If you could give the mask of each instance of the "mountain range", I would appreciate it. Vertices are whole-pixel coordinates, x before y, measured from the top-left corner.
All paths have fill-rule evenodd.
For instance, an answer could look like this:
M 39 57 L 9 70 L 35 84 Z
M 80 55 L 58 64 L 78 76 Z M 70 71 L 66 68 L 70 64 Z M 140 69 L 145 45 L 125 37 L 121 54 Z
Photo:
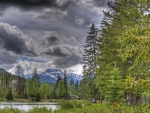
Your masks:
M 39 73 L 38 72 L 39 80 L 40 82 L 45 81 L 43 82 L 51 83 L 55 83 L 57 79 L 58 76 L 60 76 L 63 80 L 64 76 L 64 72 L 63 72 L 59 69 L 47 69 L 46 71 Z M 73 80 L 75 84 L 76 80 L 77 82 L 78 80 L 79 84 L 82 79 L 82 75 L 80 75 L 73 73 L 68 73 L 66 74 L 68 83 L 70 80 Z M 32 74 L 27 75 L 23 76 L 27 79 L 27 78 L 32 76 Z M 4 72 L 8 72 L 7 71 L 1 68 L 0 67 L 0 71 Z M 20 75 L 24 72 L 20 72 L 21 74 Z M 17 76 L 17 74 L 12 74 L 15 75 Z
M 40 82 L 45 81 L 43 82 L 55 83 L 57 79 L 58 75 L 59 76 L 63 79 L 64 77 L 64 73 L 59 69 L 47 69 L 47 70 L 39 74 L 39 78 Z M 66 73 L 68 83 L 71 79 L 75 82 L 78 81 L 79 83 L 82 79 L 82 75 L 80 75 L 73 73 L 68 73 L 67 75 Z
M 43 82 L 51 83 L 55 83 L 57 79 L 58 75 L 59 76 L 63 79 L 64 77 L 64 73 L 59 69 L 48 69 L 43 72 L 39 73 L 38 72 L 39 80 L 40 82 L 45 81 Z M 80 75 L 73 73 L 68 73 L 66 74 L 68 83 L 70 80 L 73 80 L 75 84 L 76 80 L 77 82 L 78 80 L 79 84 L 82 79 L 82 75 Z M 27 78 L 32 76 L 32 74 L 27 75 L 23 76 L 27 79 Z M 0 71 L 7 72 L 7 71 L 1 68 L 0 67 Z M 12 74 L 17 76 L 17 74 L 16 73 Z M 20 75 L 23 73 L 21 70 Z

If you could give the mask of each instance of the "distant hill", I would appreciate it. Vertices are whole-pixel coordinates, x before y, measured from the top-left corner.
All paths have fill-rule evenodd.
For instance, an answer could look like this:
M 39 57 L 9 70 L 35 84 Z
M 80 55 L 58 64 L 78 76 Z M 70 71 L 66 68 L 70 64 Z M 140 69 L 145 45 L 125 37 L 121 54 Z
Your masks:
M 9 75 L 10 75 L 13 80 L 19 79 L 18 78 L 18 76 L 12 74 L 1 68 L 0 69 L 0 78 L 1 80 L 1 76 L 2 74 Z

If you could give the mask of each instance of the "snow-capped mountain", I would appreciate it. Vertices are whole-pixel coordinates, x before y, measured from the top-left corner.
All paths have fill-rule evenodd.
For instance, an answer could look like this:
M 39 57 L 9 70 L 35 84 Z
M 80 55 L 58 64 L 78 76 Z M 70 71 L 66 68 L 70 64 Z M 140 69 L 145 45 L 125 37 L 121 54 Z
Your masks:
M 43 82 L 55 83 L 57 79 L 58 75 L 59 76 L 63 79 L 64 77 L 64 73 L 59 69 L 47 69 L 46 71 L 39 74 L 39 78 L 40 82 L 45 81 Z M 68 73 L 67 75 L 66 73 L 67 79 L 67 81 L 70 81 L 71 79 L 75 81 L 74 82 L 78 81 L 79 83 L 82 79 L 82 75 L 80 75 L 73 73 Z

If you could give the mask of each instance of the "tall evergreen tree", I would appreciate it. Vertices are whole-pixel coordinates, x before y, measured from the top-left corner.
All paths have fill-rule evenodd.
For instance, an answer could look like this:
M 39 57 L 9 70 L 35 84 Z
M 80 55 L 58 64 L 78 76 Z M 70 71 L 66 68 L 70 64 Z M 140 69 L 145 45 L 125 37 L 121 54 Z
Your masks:
M 82 59 L 82 63 L 84 64 L 83 73 L 85 79 L 93 78 L 93 75 L 95 75 L 96 67 L 97 67 L 96 60 L 98 53 L 98 29 L 96 28 L 94 23 L 93 23 L 90 28 L 90 32 L 88 32 L 88 35 L 85 42 L 86 43 L 84 47 L 84 51 Z
M 58 87 L 59 82 L 63 79 L 58 75 L 56 82 L 53 88 L 53 98 L 57 98 L 57 94 L 56 91 Z
M 18 77 L 17 86 L 18 97 L 20 98 L 24 98 L 24 94 L 25 90 L 24 92 L 25 88 L 25 82 L 24 75 L 22 71 L 20 66 L 17 66 L 17 75 L 18 75 L 17 79 Z
M 37 72 L 37 68 L 35 68 L 32 75 L 32 79 L 36 78 L 38 81 L 39 83 L 39 77 Z
M 75 89 L 78 94 L 78 90 L 79 86 L 78 79 L 75 84 Z
M 71 79 L 69 83 L 69 88 L 68 86 L 69 92 L 70 97 L 71 96 L 75 96 L 76 95 L 76 91 L 75 86 L 73 79 Z
M 84 64 L 83 69 L 83 75 L 86 85 L 84 86 L 88 87 L 85 89 L 88 89 L 87 92 L 88 90 L 87 94 L 89 94 L 89 98 L 92 98 L 90 97 L 96 94 L 92 94 L 91 96 L 91 91 L 92 93 L 95 89 L 96 91 L 96 87 L 93 87 L 96 85 L 94 85 L 95 83 L 94 82 L 96 74 L 97 62 L 97 57 L 99 53 L 98 48 L 98 44 L 99 44 L 98 40 L 99 36 L 98 38 L 98 33 L 99 33 L 97 28 L 96 28 L 94 23 L 93 23 L 90 28 L 90 32 L 88 32 L 88 35 L 85 42 L 84 51 L 82 59 L 82 63 Z
M 58 84 L 58 86 L 56 90 L 57 97 L 60 98 L 64 98 L 65 96 L 65 88 L 64 83 L 61 79 Z
M 65 93 L 65 97 L 68 98 L 68 85 L 67 81 L 66 70 L 64 70 L 64 83 Z
M 104 13 L 104 18 L 102 22 L 101 37 L 100 39 L 101 43 L 99 47 L 101 49 L 98 61 L 99 63 L 99 67 L 97 70 L 97 76 L 96 80 L 97 85 L 102 93 L 106 95 L 107 89 L 107 84 L 109 79 L 111 75 L 110 73 L 113 69 L 114 65 L 114 62 L 116 62 L 116 66 L 119 68 L 121 77 L 124 78 L 128 75 L 132 75 L 133 78 L 136 82 L 136 79 L 139 80 L 139 75 L 140 77 L 143 69 L 145 73 L 147 69 L 147 63 L 149 62 L 142 64 L 145 59 L 143 60 L 139 59 L 141 54 L 140 55 L 139 49 L 144 48 L 146 43 L 144 42 L 145 39 L 141 37 L 142 36 L 148 36 L 148 33 L 146 29 L 150 29 L 148 28 L 149 22 L 149 9 L 150 5 L 149 1 L 145 0 L 116 0 L 114 1 L 109 1 L 108 4 L 110 10 L 105 12 Z M 138 94 L 132 94 L 135 96 L 131 96 L 131 98 L 135 98 L 140 95 L 138 98 L 141 98 L 141 94 L 142 93 Z M 144 40 L 141 40 L 141 44 L 140 41 L 135 38 L 136 37 L 140 37 L 139 40 L 140 39 L 144 39 Z M 143 55 L 146 55 L 147 50 Z M 137 100 L 135 99 L 135 101 L 139 101 Z M 136 48 L 139 47 L 141 48 Z M 143 51 L 142 49 L 141 52 Z M 148 58 L 147 56 L 146 59 Z

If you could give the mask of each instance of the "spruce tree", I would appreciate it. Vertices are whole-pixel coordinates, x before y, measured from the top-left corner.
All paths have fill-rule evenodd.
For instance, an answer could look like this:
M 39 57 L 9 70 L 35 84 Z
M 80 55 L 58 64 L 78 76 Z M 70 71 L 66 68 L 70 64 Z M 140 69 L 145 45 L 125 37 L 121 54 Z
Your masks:
M 75 89 L 78 95 L 78 90 L 79 86 L 78 79 L 75 84 Z
M 91 94 L 91 91 L 92 93 L 95 89 L 96 91 L 96 87 L 94 87 L 96 74 L 97 62 L 97 57 L 99 53 L 98 48 L 99 43 L 98 40 L 99 40 L 98 37 L 99 39 L 98 34 L 99 32 L 97 28 L 96 28 L 94 23 L 93 22 L 90 28 L 90 33 L 89 31 L 85 42 L 84 51 L 82 58 L 82 62 L 84 66 L 83 67 L 83 77 L 85 81 L 86 84 L 85 85 L 87 90 L 87 94 L 90 95 L 87 97 L 92 98 L 90 97 L 95 95 L 96 94 Z
M 18 92 L 17 96 L 20 98 L 24 98 L 25 82 L 25 80 L 24 75 L 21 70 L 21 67 L 19 66 L 17 66 L 17 77 L 18 75 L 17 80 L 18 78 L 17 83 L 17 94 Z
M 82 59 L 82 63 L 84 64 L 83 68 L 84 66 L 83 74 L 85 79 L 93 78 L 93 77 L 95 74 L 96 66 L 97 68 L 96 62 L 96 58 L 98 54 L 98 43 L 97 45 L 98 39 L 98 29 L 96 28 L 94 23 L 93 23 L 90 28 L 90 32 L 88 32 L 88 35 L 85 42 L 86 43 L 84 47 L 84 51 Z
M 65 93 L 65 97 L 68 98 L 68 85 L 67 81 L 66 70 L 64 70 L 64 83 Z
M 53 98 L 57 98 L 57 94 L 56 91 L 58 87 L 59 82 L 63 79 L 58 75 L 56 82 L 54 85 L 53 90 Z
M 32 79 L 36 78 L 39 83 L 40 83 L 39 78 L 37 71 L 37 68 L 35 68 L 32 75 Z
M 148 62 L 148 51 L 144 51 L 140 48 L 145 48 L 149 38 L 142 38 L 143 36 L 146 37 L 145 36 L 149 37 L 148 29 L 149 23 L 149 1 L 145 0 L 116 0 L 114 1 L 109 1 L 108 4 L 110 10 L 105 12 L 104 13 L 104 18 L 102 22 L 101 31 L 101 35 L 100 40 L 101 44 L 99 45 L 100 51 L 99 60 L 98 58 L 99 67 L 97 70 L 97 75 L 96 81 L 97 85 L 102 93 L 106 96 L 107 88 L 108 90 L 107 85 L 109 79 L 111 75 L 110 72 L 113 68 L 114 66 L 114 62 L 116 62 L 116 66 L 120 71 L 120 75 L 122 78 L 126 78 L 126 75 L 131 75 L 135 82 L 138 82 L 139 79 L 144 78 L 147 74 L 148 68 L 147 70 Z M 133 103 L 135 103 L 141 99 L 141 93 L 137 94 L 126 94 L 128 95 L 132 95 L 130 100 L 134 99 L 132 98 L 137 98 L 137 100 L 135 99 Z M 141 53 L 143 53 L 142 57 L 143 56 L 145 56 L 144 60 L 141 56 Z M 149 45 L 146 46 L 149 48 Z M 143 49 L 146 50 L 150 50 L 148 49 Z M 144 76 L 141 75 L 143 74 Z

